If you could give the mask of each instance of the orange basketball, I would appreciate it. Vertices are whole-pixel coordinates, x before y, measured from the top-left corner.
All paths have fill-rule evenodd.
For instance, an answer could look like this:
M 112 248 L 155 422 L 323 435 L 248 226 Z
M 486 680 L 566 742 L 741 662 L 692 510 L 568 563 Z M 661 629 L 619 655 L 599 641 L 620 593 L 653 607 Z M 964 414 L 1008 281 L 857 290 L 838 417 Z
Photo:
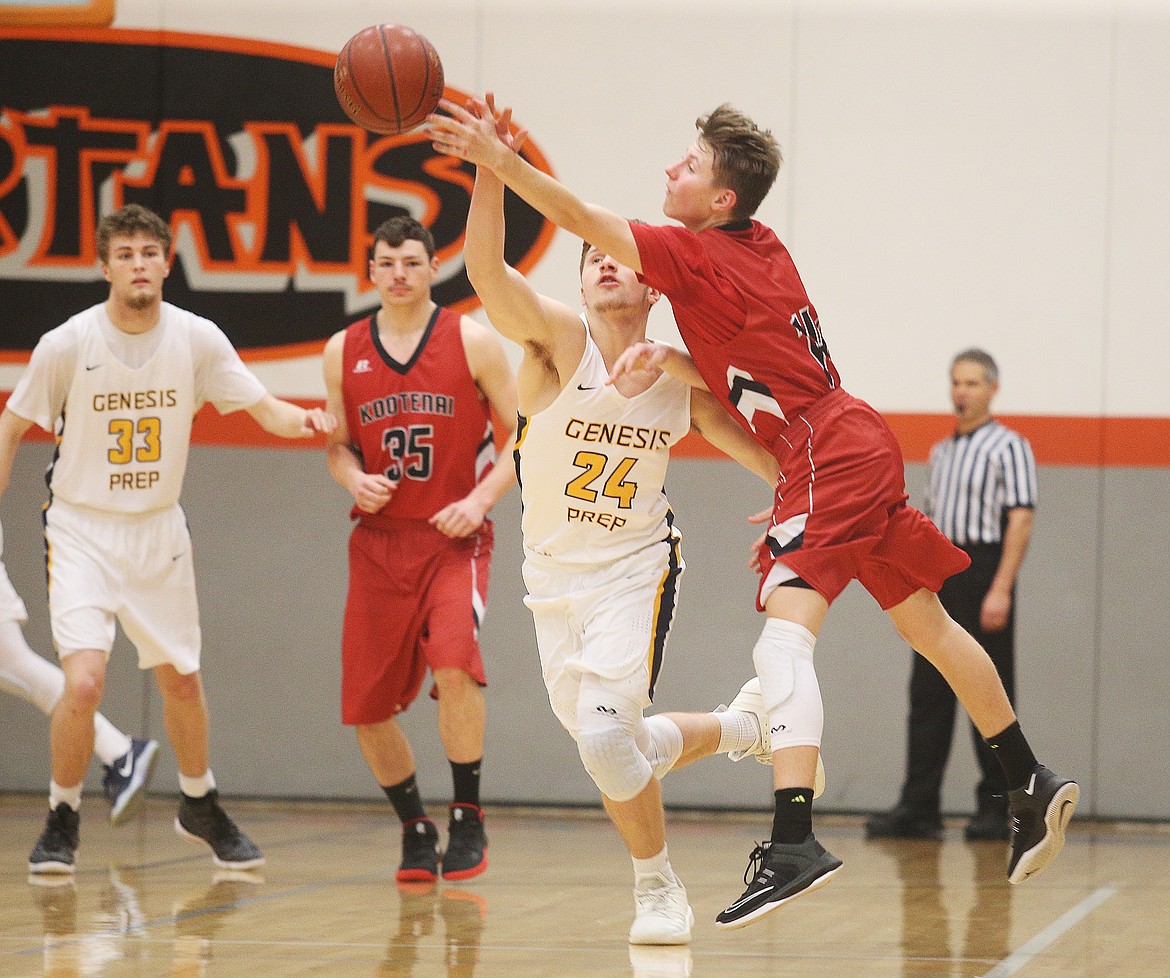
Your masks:
M 337 57 L 334 74 L 335 91 L 342 108 L 355 123 L 371 131 L 387 134 L 401 134 L 419 126 L 436 107 L 444 92 L 444 72 L 440 58 L 432 44 L 422 35 L 408 27 L 394 24 L 383 24 L 365 28 L 347 41 Z

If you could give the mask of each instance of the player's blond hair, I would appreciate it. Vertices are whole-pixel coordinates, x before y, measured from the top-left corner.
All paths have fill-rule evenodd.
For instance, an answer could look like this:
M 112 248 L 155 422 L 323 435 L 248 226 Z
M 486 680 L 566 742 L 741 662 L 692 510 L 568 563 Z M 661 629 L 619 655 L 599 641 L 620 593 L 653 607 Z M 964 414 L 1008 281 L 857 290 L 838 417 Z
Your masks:
M 99 259 L 104 264 L 108 262 L 110 245 L 111 240 L 116 237 L 130 237 L 138 233 L 157 240 L 162 247 L 164 254 L 169 256 L 172 244 L 172 235 L 168 224 L 158 214 L 138 204 L 128 204 L 105 216 L 99 222 L 96 233 L 96 243 Z
M 781 150 L 771 131 L 762 129 L 748 117 L 725 102 L 709 114 L 698 118 L 695 124 L 700 133 L 701 142 L 712 151 L 714 159 L 713 169 L 716 183 L 735 192 L 737 202 L 731 214 L 732 220 L 744 220 L 754 214 L 773 185 L 783 162 Z

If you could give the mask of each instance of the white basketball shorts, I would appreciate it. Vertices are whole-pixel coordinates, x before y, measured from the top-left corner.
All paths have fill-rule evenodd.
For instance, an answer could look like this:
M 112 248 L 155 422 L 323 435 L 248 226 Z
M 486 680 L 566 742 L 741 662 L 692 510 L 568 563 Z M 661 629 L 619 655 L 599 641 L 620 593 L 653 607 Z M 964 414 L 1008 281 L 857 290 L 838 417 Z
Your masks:
M 191 541 L 184 514 L 179 506 L 145 514 L 114 514 L 68 504 L 56 498 L 45 513 L 49 579 L 49 605 L 54 642 L 61 657 L 77 651 L 93 649 L 110 653 L 114 642 L 116 621 L 137 650 L 139 667 L 145 669 L 171 663 L 180 674 L 189 674 L 199 669 L 201 641 Z
M 576 712 L 582 676 L 595 676 L 617 695 L 643 709 L 650 704 L 665 655 L 666 643 L 675 614 L 680 578 L 685 568 L 681 556 L 680 536 L 593 569 L 568 568 L 528 553 L 522 571 L 528 594 L 524 600 L 534 619 L 542 671 L 552 708 L 560 723 L 576 738 L 577 726 Z

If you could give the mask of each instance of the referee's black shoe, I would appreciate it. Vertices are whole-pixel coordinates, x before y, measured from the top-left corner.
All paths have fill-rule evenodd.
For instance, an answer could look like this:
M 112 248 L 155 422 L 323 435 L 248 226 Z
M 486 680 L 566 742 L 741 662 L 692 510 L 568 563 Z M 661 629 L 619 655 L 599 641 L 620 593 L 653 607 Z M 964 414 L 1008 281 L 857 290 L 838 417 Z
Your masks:
M 1059 776 L 1042 765 L 1037 765 L 1026 784 L 1020 788 L 1010 791 L 1008 796 L 1011 816 L 1011 830 L 1008 878 L 1012 884 L 1021 883 L 1040 872 L 1059 854 L 1064 844 L 1065 830 L 1074 813 L 1079 797 L 1079 787 L 1076 782 Z
M 919 811 L 900 804 L 891 810 L 871 815 L 865 823 L 865 835 L 867 839 L 894 839 L 941 840 L 943 836 L 943 823 L 939 814 Z

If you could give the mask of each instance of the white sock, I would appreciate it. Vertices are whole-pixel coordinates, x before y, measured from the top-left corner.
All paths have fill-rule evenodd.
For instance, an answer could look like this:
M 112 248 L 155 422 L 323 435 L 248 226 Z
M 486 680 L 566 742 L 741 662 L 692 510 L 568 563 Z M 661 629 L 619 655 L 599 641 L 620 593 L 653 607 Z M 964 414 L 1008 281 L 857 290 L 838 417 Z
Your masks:
M 754 715 L 734 710 L 727 710 L 712 714 L 720 723 L 720 739 L 716 752 L 721 754 L 752 749 L 759 735 L 758 722 Z
M 667 847 L 664 845 L 662 850 L 657 854 L 645 859 L 632 857 L 636 886 L 652 877 L 658 876 L 671 880 L 676 879 L 669 861 Z
M 650 744 L 646 755 L 655 777 L 661 780 L 680 758 L 684 747 L 682 731 L 675 722 L 664 715 L 653 715 L 644 719 L 645 725 L 650 735 Z
M 212 772 L 209 767 L 203 776 L 193 778 L 185 776 L 180 772 L 179 776 L 181 793 L 191 798 L 202 798 L 217 786 Z
M 111 766 L 128 752 L 132 747 L 131 738 L 114 726 L 101 712 L 95 714 L 94 724 L 95 730 L 94 753 L 103 765 Z
M 55 811 L 60 804 L 65 803 L 75 811 L 79 811 L 82 797 L 82 783 L 69 787 L 63 787 L 51 779 L 50 783 L 49 802 L 50 809 Z

